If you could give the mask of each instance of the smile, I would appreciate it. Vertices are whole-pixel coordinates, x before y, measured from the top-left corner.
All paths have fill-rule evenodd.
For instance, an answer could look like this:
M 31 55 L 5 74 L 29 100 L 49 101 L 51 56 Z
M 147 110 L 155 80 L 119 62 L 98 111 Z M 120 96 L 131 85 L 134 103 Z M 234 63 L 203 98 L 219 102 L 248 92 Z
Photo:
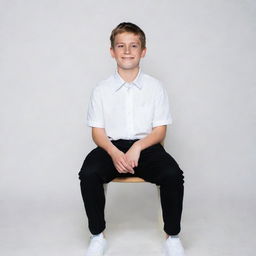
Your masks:
M 134 57 L 122 57 L 122 59 L 134 59 Z

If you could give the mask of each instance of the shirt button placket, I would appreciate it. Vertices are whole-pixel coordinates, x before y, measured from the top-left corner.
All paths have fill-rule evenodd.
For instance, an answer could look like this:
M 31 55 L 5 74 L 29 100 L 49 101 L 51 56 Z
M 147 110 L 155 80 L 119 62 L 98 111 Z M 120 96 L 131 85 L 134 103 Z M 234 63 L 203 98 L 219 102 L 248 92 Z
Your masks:
M 129 85 L 127 89 L 127 113 L 128 111 L 127 115 L 127 119 L 129 135 L 130 139 L 132 138 L 133 134 L 133 120 L 132 111 L 133 107 L 132 94 L 132 85 Z

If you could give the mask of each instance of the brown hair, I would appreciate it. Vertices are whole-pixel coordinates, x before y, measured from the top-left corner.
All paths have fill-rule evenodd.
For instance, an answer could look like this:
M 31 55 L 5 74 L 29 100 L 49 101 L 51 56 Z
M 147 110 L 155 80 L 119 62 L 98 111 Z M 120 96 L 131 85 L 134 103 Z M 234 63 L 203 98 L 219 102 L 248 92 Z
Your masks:
M 146 48 L 146 40 L 145 33 L 136 25 L 132 23 L 128 22 L 121 22 L 117 27 L 112 30 L 110 38 L 111 43 L 111 47 L 114 48 L 114 42 L 116 35 L 121 33 L 126 32 L 134 33 L 135 35 L 139 35 L 139 38 L 141 43 L 141 47 L 142 49 Z

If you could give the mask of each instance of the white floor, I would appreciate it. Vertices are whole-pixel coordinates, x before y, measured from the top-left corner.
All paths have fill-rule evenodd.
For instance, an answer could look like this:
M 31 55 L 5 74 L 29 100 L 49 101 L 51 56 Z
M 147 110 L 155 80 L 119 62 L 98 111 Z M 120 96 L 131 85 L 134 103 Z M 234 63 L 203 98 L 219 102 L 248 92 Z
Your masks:
M 40 256 L 54 256 L 58 255 L 65 256 L 75 255 L 80 256 L 84 255 L 89 241 L 89 232 L 87 226 L 87 221 L 80 198 L 76 196 L 71 200 L 58 199 L 53 196 L 39 201 L 32 197 L 27 199 L 16 197 L 14 202 L 1 201 L 0 254 L 4 256 L 23 256 L 27 255 Z M 207 202 L 200 201 L 191 207 L 188 202 L 184 202 L 181 237 L 187 256 L 255 256 L 255 208 L 250 208 L 248 201 L 235 199 L 224 202 L 213 201 Z M 160 255 L 164 236 L 158 217 L 158 205 L 156 193 L 152 193 L 152 203 L 148 202 L 134 209 L 131 202 L 136 199 L 128 196 L 122 198 L 118 205 L 119 209 L 117 209 L 115 200 L 120 196 L 111 194 L 111 189 L 107 196 L 113 198 L 106 204 L 106 218 L 107 222 L 106 235 L 108 242 L 108 249 L 105 256 L 124 256 L 139 255 L 152 256 Z M 141 200 L 143 196 L 139 195 L 136 200 Z

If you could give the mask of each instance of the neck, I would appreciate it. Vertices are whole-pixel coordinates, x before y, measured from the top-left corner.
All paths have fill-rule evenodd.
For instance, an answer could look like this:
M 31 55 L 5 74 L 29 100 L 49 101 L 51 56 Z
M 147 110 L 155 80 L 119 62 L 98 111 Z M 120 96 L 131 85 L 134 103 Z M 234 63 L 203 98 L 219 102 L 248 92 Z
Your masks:
M 119 74 L 123 79 L 124 81 L 129 83 L 133 81 L 136 77 L 138 74 L 139 70 L 139 66 L 135 68 L 130 70 L 121 69 L 119 66 L 118 69 L 117 68 Z

